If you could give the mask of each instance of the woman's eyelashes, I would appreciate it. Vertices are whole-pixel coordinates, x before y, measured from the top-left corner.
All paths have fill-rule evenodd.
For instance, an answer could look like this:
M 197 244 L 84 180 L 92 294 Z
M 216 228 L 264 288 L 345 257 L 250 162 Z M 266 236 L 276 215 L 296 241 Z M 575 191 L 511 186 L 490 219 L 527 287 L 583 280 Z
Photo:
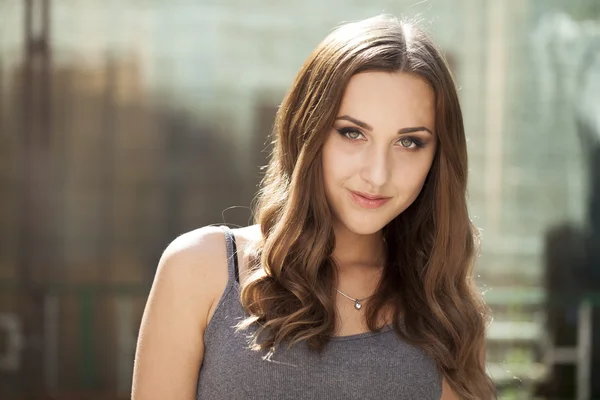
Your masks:
M 364 138 L 364 135 L 358 130 L 354 128 L 348 127 L 344 127 L 346 128 L 342 128 L 336 129 L 340 135 L 341 135 L 345 138 L 352 140 L 357 140 L 361 138 L 361 137 Z
M 404 136 L 397 142 L 403 147 L 407 149 L 411 149 L 422 148 L 426 145 L 425 144 L 419 137 L 411 136 Z
M 396 141 L 396 144 L 405 149 L 410 150 L 414 150 L 425 147 L 426 144 L 423 140 L 416 136 L 408 136 L 404 135 Z M 366 139 L 364 134 L 357 129 L 352 127 L 345 127 L 343 128 L 336 128 L 336 131 L 344 138 L 351 141 L 355 141 L 362 140 Z

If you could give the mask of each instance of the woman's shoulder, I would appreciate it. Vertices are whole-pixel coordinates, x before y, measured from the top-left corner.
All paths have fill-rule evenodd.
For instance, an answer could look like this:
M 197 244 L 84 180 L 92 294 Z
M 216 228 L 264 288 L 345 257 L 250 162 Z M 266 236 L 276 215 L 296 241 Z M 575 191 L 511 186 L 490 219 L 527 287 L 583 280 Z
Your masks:
M 181 393 L 176 389 L 183 387 L 197 378 L 197 367 L 202 363 L 204 348 L 203 338 L 210 314 L 221 291 L 225 288 L 227 277 L 226 247 L 223 230 L 217 227 L 203 227 L 177 237 L 163 251 L 145 307 L 140 329 L 136 358 L 134 398 L 156 395 L 156 390 L 176 392 Z M 167 398 L 176 397 L 168 394 Z
M 219 296 L 220 286 L 224 286 L 228 280 L 227 263 L 227 255 L 225 234 L 222 227 L 209 225 L 187 232 L 174 239 L 163 252 L 157 274 L 164 274 L 169 276 L 181 285 L 195 285 L 195 291 L 203 291 L 208 295 Z M 260 228 L 257 224 L 232 230 L 236 241 L 239 258 L 243 260 L 246 247 L 260 237 Z
M 244 247 L 261 239 L 262 235 L 260 225 L 257 224 L 238 228 L 232 230 L 235 236 L 237 243 Z
M 211 226 L 205 226 L 185 233 L 174 239 L 163 252 L 157 268 L 151 295 L 169 298 L 176 302 L 176 298 L 185 299 L 185 307 L 207 317 L 214 302 L 224 288 L 228 278 L 225 236 L 222 228 Z
M 178 265 L 183 261 L 195 261 L 195 262 L 216 256 L 225 251 L 224 233 L 222 228 L 215 226 L 206 226 L 185 233 L 179 236 L 172 241 L 163 252 L 163 257 Z
M 172 274 L 203 277 L 206 278 L 216 266 L 226 261 L 226 248 L 223 230 L 221 228 L 212 226 L 206 226 L 185 233 L 179 236 L 172 241 L 163 252 L 159 265 L 159 272 L 163 270 Z

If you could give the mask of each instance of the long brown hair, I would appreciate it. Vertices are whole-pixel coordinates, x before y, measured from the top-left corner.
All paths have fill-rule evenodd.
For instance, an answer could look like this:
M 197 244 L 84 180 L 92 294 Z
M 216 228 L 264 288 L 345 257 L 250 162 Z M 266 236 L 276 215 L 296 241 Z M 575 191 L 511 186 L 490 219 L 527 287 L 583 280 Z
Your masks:
M 452 76 L 443 57 L 427 35 L 412 24 L 385 15 L 339 26 L 316 48 L 303 65 L 277 113 L 273 132 L 274 148 L 257 200 L 255 217 L 261 228 L 262 236 L 250 258 L 251 275 L 241 289 L 241 302 L 251 316 L 238 325 L 241 330 L 255 323 L 259 326 L 251 341 L 252 349 L 273 351 L 285 341 L 290 346 L 304 340 L 312 350 L 321 351 L 334 332 L 335 322 L 334 296 L 337 275 L 331 256 L 335 246 L 331 212 L 324 191 L 321 161 L 321 149 L 334 121 L 345 89 L 352 75 L 365 71 L 383 71 L 411 73 L 424 79 L 434 90 L 436 98 L 436 125 L 438 148 L 423 189 L 413 204 L 383 229 L 387 245 L 387 261 L 376 294 L 364 307 L 370 330 L 382 329 L 377 324 L 383 311 L 393 309 L 395 331 L 405 340 L 419 346 L 431 355 L 450 385 L 462 399 L 487 399 L 495 397 L 493 383 L 486 374 L 483 357 L 488 310 L 472 279 L 472 269 L 477 246 L 476 231 L 470 221 L 467 209 L 467 150 L 461 110 Z M 404 320 L 402 329 L 399 316 L 402 312 Z

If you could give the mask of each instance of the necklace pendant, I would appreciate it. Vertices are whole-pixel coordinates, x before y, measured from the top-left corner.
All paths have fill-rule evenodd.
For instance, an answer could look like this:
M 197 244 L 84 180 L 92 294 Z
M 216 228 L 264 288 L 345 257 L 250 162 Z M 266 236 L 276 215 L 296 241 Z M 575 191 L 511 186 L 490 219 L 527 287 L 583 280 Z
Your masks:
M 362 306 L 359 300 L 357 300 L 356 299 L 355 304 L 354 306 L 356 310 L 360 310 L 362 307 Z

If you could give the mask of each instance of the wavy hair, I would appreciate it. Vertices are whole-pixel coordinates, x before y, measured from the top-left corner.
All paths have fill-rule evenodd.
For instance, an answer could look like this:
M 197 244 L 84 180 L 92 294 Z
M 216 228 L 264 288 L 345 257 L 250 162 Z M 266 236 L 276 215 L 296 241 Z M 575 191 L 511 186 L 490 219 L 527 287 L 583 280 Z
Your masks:
M 241 288 L 241 303 L 250 316 L 237 326 L 242 330 L 256 323 L 258 328 L 251 336 L 251 349 L 273 351 L 286 341 L 289 347 L 304 340 L 310 349 L 320 352 L 334 332 L 335 322 L 334 296 L 337 276 L 332 256 L 335 244 L 331 213 L 325 194 L 322 173 L 321 150 L 335 119 L 345 89 L 352 75 L 366 71 L 383 71 L 411 73 L 425 80 L 434 90 L 436 101 L 435 123 L 438 139 L 436 154 L 422 191 L 412 205 L 384 227 L 383 233 L 388 245 L 386 263 L 375 296 L 364 306 L 370 330 L 382 329 L 377 324 L 384 310 L 394 310 L 394 330 L 403 339 L 424 349 L 433 359 L 453 390 L 463 399 L 487 399 L 495 397 L 494 384 L 486 374 L 484 361 L 485 333 L 489 312 L 471 276 L 477 247 L 477 232 L 469 218 L 467 207 L 467 149 L 461 110 L 453 78 L 444 58 L 428 36 L 412 23 L 383 15 L 357 22 L 341 25 L 326 37 L 305 61 L 277 113 L 273 130 L 274 147 L 255 205 L 255 222 L 261 225 L 262 237 L 249 255 L 250 275 Z M 403 313 L 404 327 L 400 325 L 399 313 Z

